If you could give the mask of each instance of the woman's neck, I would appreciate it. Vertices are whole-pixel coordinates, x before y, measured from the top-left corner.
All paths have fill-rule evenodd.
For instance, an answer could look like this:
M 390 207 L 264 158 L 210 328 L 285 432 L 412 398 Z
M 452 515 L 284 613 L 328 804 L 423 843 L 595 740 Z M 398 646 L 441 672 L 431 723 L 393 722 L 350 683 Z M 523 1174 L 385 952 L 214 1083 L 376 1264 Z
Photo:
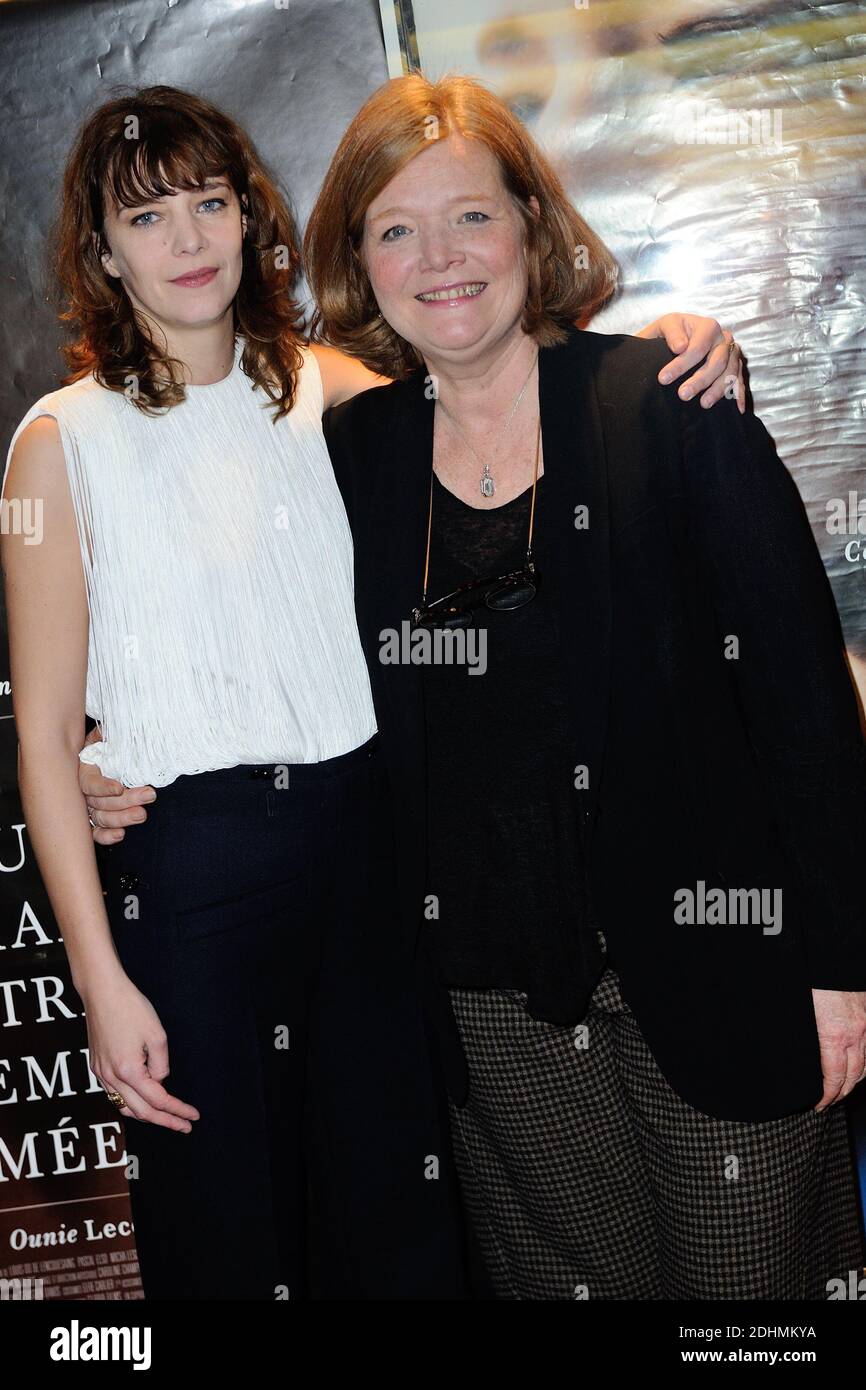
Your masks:
M 448 415 L 474 436 L 481 434 L 488 426 L 496 430 L 508 416 L 534 368 L 539 348 L 535 340 L 518 329 L 513 335 L 486 354 L 465 362 L 430 354 L 424 355 L 427 371 L 435 383 L 437 400 Z
M 538 436 L 539 402 L 536 377 L 538 346 L 523 334 L 508 354 L 501 353 L 493 364 L 475 364 L 475 369 L 448 375 L 444 384 L 437 378 L 437 403 L 434 411 L 433 468 L 443 485 L 469 505 L 484 510 L 503 505 L 521 492 L 535 471 L 529 471 L 538 447 L 539 477 L 543 472 L 543 454 Z
M 180 361 L 184 367 L 184 383 L 192 385 L 207 385 L 216 383 L 229 375 L 234 364 L 235 338 L 232 313 L 229 305 L 229 311 L 219 322 L 196 328 L 145 322 L 144 330 L 153 343 L 164 347 L 167 355 Z

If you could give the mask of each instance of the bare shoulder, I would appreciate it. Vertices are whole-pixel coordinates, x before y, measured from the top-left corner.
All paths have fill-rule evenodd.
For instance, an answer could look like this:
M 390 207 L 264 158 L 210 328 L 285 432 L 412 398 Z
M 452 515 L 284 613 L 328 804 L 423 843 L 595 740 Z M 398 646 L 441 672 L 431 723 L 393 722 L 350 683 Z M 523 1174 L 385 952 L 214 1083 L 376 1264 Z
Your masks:
M 330 346 L 319 343 L 310 343 L 308 346 L 318 365 L 322 380 L 324 396 L 324 408 L 327 409 L 329 405 L 334 403 L 331 399 L 335 380 L 340 373 L 343 355 Z
M 16 441 L 16 450 L 23 450 L 29 455 L 49 450 L 56 457 L 58 452 L 62 454 L 61 436 L 57 420 L 53 415 L 42 414 L 30 421 L 21 432 Z
M 65 509 L 69 500 L 69 487 L 60 432 L 56 419 L 48 416 L 39 416 L 28 423 L 19 433 L 12 448 L 0 491 L 4 506 L 17 508 L 28 506 Z M 9 538 L 4 530 L 3 541 L 9 543 Z
M 13 448 L 9 474 L 11 480 L 13 474 L 30 478 L 36 473 L 49 477 L 64 465 L 64 454 L 59 427 L 56 419 L 48 415 L 41 415 L 28 423 L 20 433 Z
M 329 345 L 311 342 L 310 348 L 316 358 L 322 378 L 325 410 L 371 388 L 389 384 L 390 378 L 377 375 L 358 360 Z
M 74 513 L 63 445 L 57 419 L 41 414 L 26 425 L 15 440 L 2 490 L 3 500 L 7 507 L 13 508 L 16 518 L 32 508 L 46 529 L 50 524 L 52 535 L 58 540 L 71 538 L 75 531 Z M 21 541 L 23 533 L 14 524 L 2 538 L 8 551 Z
M 321 370 L 329 372 L 337 367 L 345 359 L 345 355 L 331 346 L 318 342 L 312 342 L 308 344 L 310 350 L 317 359 Z

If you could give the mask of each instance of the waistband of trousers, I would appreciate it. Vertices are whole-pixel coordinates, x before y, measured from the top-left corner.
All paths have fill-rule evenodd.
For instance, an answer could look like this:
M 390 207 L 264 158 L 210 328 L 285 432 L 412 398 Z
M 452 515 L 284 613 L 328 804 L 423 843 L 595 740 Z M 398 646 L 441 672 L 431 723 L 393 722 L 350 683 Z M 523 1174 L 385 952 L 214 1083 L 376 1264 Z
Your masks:
M 342 754 L 315 763 L 244 764 L 192 774 L 183 774 L 156 792 L 158 800 L 167 793 L 204 790 L 211 785 L 215 788 L 230 784 L 260 785 L 271 786 L 279 774 L 288 774 L 289 785 L 312 784 L 345 777 L 363 768 L 380 755 L 380 740 L 378 731 L 365 743 Z

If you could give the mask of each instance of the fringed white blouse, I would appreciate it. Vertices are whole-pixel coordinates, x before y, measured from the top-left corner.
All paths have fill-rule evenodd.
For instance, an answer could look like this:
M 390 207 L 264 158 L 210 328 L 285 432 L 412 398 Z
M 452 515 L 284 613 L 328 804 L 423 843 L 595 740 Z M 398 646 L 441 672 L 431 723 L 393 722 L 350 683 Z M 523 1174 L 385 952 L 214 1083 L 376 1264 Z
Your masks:
M 354 612 L 352 538 L 321 428 L 323 389 L 315 354 L 305 347 L 295 406 L 273 425 L 273 404 L 240 368 L 243 338 L 237 335 L 232 372 L 218 383 L 186 387 L 187 400 L 158 416 L 143 415 L 125 395 L 101 387 L 91 375 L 39 398 L 15 428 L 4 473 L 19 433 L 33 418 L 48 414 L 58 421 L 79 533 L 90 617 L 85 711 L 100 724 L 103 742 L 82 749 L 79 757 L 128 785 L 167 785 L 180 775 L 239 765 L 321 761 L 358 747 L 376 731 L 370 685 Z

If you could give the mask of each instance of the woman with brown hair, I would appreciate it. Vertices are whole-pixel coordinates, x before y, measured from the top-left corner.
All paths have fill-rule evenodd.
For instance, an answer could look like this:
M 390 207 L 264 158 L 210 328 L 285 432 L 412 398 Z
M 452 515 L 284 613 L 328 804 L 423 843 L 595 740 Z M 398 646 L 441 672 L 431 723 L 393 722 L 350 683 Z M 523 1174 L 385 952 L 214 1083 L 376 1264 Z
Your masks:
M 657 385 L 660 355 L 651 343 L 578 329 L 612 282 L 612 260 L 575 212 L 547 160 L 502 101 L 469 78 L 411 76 L 378 90 L 354 120 L 335 154 L 306 230 L 306 263 L 324 337 L 398 382 L 326 413 L 325 432 L 354 533 L 356 610 L 398 809 L 408 915 L 431 962 L 431 1009 L 437 1007 L 461 1180 L 496 1296 L 508 1299 L 823 1299 L 865 1261 L 843 1099 L 866 1074 L 866 945 L 858 867 L 866 832 L 866 758 L 830 587 L 797 491 L 761 423 L 726 400 L 710 413 Z
M 367 673 L 353 611 L 350 533 L 321 432 L 322 409 L 378 379 L 357 364 L 303 342 L 295 299 L 296 237 L 287 208 L 245 132 L 208 101 L 160 86 L 110 100 L 85 120 L 65 167 L 56 264 L 74 331 L 67 384 L 37 400 L 14 432 L 4 484 L 6 501 L 37 497 L 44 510 L 44 543 L 2 537 L 22 797 L 29 831 L 86 1014 L 90 1066 L 126 1123 L 131 1201 L 144 1295 L 149 1299 L 454 1298 L 464 1288 L 447 1137 L 443 1138 L 412 970 L 392 893 L 390 809 Z M 95 855 L 77 769 L 96 755 L 117 784 L 160 789 L 139 834 Z M 97 721 L 103 741 L 83 749 L 85 711 Z
M 414 939 L 399 923 L 387 788 L 351 598 L 351 539 L 320 428 L 323 409 L 382 379 L 331 348 L 304 344 L 291 291 L 297 252 L 288 214 L 244 132 L 205 101 L 160 87 L 103 106 L 86 124 L 70 160 L 64 187 L 61 268 L 78 337 L 72 382 L 36 403 L 15 432 L 7 496 L 40 486 L 51 501 L 52 539 L 38 558 L 11 542 L 5 555 L 25 805 L 32 836 L 87 1012 L 92 1067 L 124 1117 L 137 1119 L 131 1198 L 147 1297 L 303 1297 L 304 1182 L 310 1182 L 315 1296 L 458 1298 L 463 1286 L 446 1114 L 440 1118 L 414 986 Z M 103 738 L 80 752 L 80 774 L 99 826 L 145 822 L 134 836 L 99 828 L 104 909 L 73 776 L 87 708 Z M 725 344 L 697 376 L 713 396 L 729 353 Z M 114 790 L 121 805 L 151 804 L 118 822 L 99 794 Z M 696 323 L 693 336 L 710 347 L 718 326 Z

